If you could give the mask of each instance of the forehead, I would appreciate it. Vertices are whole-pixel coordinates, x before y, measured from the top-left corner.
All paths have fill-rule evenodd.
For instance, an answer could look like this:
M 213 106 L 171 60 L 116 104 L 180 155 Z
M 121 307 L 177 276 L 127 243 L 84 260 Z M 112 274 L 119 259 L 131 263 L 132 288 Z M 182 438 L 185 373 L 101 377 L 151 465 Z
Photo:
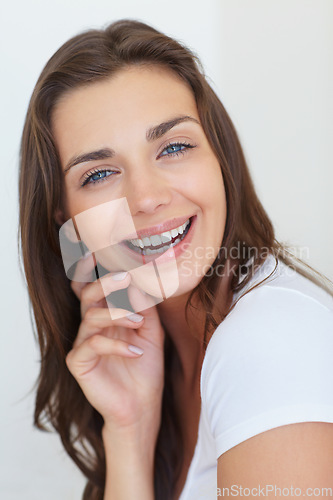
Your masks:
M 110 123 L 133 122 L 138 119 L 147 125 L 154 125 L 156 120 L 164 120 L 178 112 L 183 113 L 187 112 L 197 117 L 197 110 L 194 96 L 190 86 L 175 73 L 163 67 L 155 66 L 134 66 L 121 70 L 109 78 L 70 91 L 64 94 L 55 107 L 52 118 L 53 128 L 56 134 L 62 126 L 71 127 L 81 127 L 88 121 L 96 120 Z

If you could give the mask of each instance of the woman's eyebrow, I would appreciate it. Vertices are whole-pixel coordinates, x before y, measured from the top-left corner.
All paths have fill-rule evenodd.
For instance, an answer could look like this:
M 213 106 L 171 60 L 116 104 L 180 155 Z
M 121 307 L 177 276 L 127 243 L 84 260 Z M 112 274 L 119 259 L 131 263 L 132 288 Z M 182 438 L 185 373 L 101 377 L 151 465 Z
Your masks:
M 186 116 L 179 116 L 162 123 L 149 129 L 146 134 L 146 137 L 149 142 L 159 139 L 161 137 L 171 129 L 177 125 L 183 122 L 187 121 L 191 121 L 196 123 L 200 125 L 199 121 L 193 117 L 185 115 Z
M 174 127 L 181 123 L 188 121 L 194 122 L 200 125 L 199 121 L 193 117 L 185 115 L 186 116 L 179 116 L 169 120 L 161 123 L 148 129 L 146 135 L 147 141 L 151 142 L 156 140 L 160 138 L 170 130 Z M 102 160 L 114 157 L 115 155 L 115 151 L 109 148 L 102 148 L 102 149 L 82 154 L 74 157 L 69 161 L 64 170 L 65 176 L 71 168 L 79 164 L 84 163 L 91 161 Z
M 86 153 L 73 157 L 68 163 L 64 171 L 65 176 L 71 168 L 76 165 L 86 162 L 106 159 L 115 156 L 115 152 L 112 149 L 108 148 L 104 148 L 102 149 Z

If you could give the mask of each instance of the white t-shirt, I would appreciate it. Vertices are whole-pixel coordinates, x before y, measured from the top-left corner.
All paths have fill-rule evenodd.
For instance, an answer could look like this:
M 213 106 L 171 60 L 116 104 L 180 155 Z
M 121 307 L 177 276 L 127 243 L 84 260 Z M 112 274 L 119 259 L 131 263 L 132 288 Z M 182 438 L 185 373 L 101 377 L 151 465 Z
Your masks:
M 217 500 L 217 460 L 221 454 L 253 436 L 273 428 L 292 423 L 312 421 L 333 422 L 333 301 L 331 296 L 313 283 L 279 261 L 276 271 L 266 282 L 242 297 L 245 290 L 258 283 L 274 270 L 276 262 L 274 257 L 269 256 L 247 286 L 234 297 L 234 301 L 241 297 L 231 312 L 215 331 L 208 345 L 201 370 L 201 410 L 197 443 L 184 488 L 179 500 Z

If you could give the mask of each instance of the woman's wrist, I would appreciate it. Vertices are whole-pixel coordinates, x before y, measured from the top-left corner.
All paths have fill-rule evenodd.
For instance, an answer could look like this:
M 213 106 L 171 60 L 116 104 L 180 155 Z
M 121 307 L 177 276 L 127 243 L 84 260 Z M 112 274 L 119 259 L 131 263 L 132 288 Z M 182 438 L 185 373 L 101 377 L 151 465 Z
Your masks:
M 102 437 L 106 455 L 113 454 L 116 449 L 118 454 L 119 453 L 129 456 L 134 460 L 138 457 L 142 461 L 144 449 L 144 457 L 148 467 L 150 464 L 153 468 L 156 443 L 160 424 L 160 413 L 155 413 L 155 416 L 149 421 L 142 422 L 138 421 L 136 423 L 129 426 L 119 427 L 110 422 L 105 422 L 102 431 Z
M 115 429 L 105 425 L 102 431 L 102 436 L 105 449 L 106 463 L 106 479 L 104 500 L 126 500 L 129 498 L 135 498 L 138 500 L 154 500 L 154 462 L 155 446 L 156 442 L 151 442 L 151 436 L 141 430 L 138 426 L 129 428 Z

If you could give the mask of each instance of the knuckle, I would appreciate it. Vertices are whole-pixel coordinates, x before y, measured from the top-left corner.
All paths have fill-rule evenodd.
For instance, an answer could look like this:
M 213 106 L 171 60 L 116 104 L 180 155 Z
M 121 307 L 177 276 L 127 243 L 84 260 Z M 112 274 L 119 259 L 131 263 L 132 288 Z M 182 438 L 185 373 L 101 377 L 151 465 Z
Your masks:
M 89 347 L 94 350 L 100 345 L 100 339 L 98 335 L 93 335 L 86 341 Z
M 92 307 L 88 309 L 87 309 L 86 313 L 85 311 L 84 320 L 87 322 L 93 322 L 95 320 L 96 316 L 96 308 Z
M 70 286 L 72 290 L 75 294 L 77 296 L 79 296 L 79 290 L 77 284 L 77 282 L 75 281 L 71 281 L 70 284 Z
M 90 291 L 88 286 L 85 286 L 81 291 L 81 302 L 87 302 L 89 298 L 90 294 Z
M 71 366 L 73 358 L 73 350 L 72 350 L 66 355 L 65 360 L 66 364 L 69 370 L 71 369 Z

